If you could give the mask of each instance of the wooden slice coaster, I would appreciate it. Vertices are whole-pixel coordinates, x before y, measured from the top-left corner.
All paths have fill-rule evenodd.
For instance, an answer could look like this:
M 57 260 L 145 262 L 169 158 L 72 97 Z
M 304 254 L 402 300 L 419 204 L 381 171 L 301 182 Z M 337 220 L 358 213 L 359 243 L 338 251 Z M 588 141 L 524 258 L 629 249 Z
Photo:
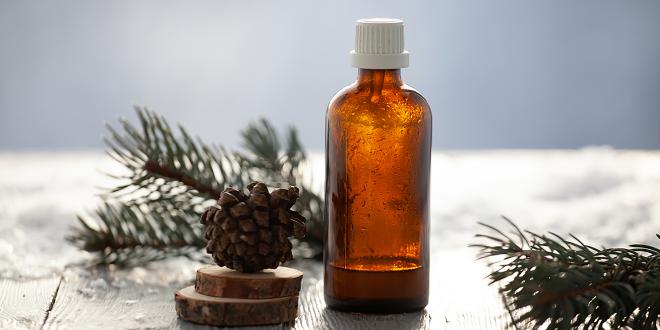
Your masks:
M 197 293 L 192 285 L 175 293 L 175 301 L 176 311 L 179 317 L 184 320 L 205 325 L 226 326 L 257 325 L 277 324 L 294 320 L 297 316 L 298 296 L 264 299 L 247 299 L 212 297 Z
M 284 267 L 279 267 L 276 269 L 269 269 L 254 273 L 243 273 L 232 270 L 225 267 L 213 266 L 206 266 L 197 270 L 195 285 L 195 291 L 203 295 L 215 297 L 255 299 L 263 299 L 293 296 L 297 296 L 300 290 L 303 273 L 295 269 Z

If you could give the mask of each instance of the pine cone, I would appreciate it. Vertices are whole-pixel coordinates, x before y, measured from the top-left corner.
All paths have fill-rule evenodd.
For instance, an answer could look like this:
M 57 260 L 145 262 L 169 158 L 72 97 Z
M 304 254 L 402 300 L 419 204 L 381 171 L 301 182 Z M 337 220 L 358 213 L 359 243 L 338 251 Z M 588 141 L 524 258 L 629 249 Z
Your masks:
M 300 195 L 297 187 L 293 186 L 286 189 L 275 189 L 271 194 L 264 183 L 252 182 L 248 187 L 249 195 L 233 188 L 226 188 L 221 194 L 217 204 L 206 209 L 201 218 L 201 223 L 206 226 L 205 236 L 208 241 L 207 250 L 219 266 L 223 266 L 246 273 L 256 272 L 266 268 L 276 268 L 282 263 L 292 259 L 290 236 L 304 237 L 306 219 L 297 212 L 290 210 Z

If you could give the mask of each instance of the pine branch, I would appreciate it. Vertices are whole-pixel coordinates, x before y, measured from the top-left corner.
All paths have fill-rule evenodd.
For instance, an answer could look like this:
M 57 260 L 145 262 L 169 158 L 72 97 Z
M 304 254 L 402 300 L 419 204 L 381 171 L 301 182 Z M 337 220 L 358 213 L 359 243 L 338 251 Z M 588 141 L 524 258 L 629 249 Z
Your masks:
M 549 329 L 570 329 L 580 327 L 587 329 L 599 329 L 608 324 L 611 328 L 630 327 L 637 329 L 657 329 L 660 313 L 660 249 L 646 245 L 633 245 L 628 248 L 596 248 L 585 244 L 574 236 L 567 240 L 556 234 L 540 235 L 527 231 L 523 232 L 512 222 L 505 218 L 513 229 L 510 235 L 490 225 L 482 224 L 491 233 L 475 235 L 488 243 L 470 245 L 480 249 L 479 259 L 488 259 L 490 266 L 496 269 L 488 275 L 492 283 L 498 283 L 510 310 L 516 311 L 515 323 L 535 327 L 545 326 Z
M 119 119 L 120 131 L 107 124 L 111 137 L 104 139 L 108 147 L 107 154 L 124 166 L 127 174 L 115 177 L 120 181 L 117 186 L 102 195 L 103 203 L 92 215 L 79 215 L 79 225 L 66 237 L 69 241 L 84 250 L 97 253 L 100 263 L 137 263 L 181 255 L 195 259 L 205 258 L 201 252 L 206 243 L 199 220 L 200 215 L 207 206 L 213 204 L 224 188 L 230 186 L 242 189 L 255 179 L 277 186 L 285 183 L 300 186 L 302 193 L 295 208 L 308 219 L 309 234 L 304 243 L 312 247 L 312 254 L 319 255 L 321 244 L 322 199 L 301 183 L 302 173 L 300 167 L 307 158 L 294 128 L 288 130 L 286 144 L 283 148 L 276 131 L 265 118 L 249 126 L 242 134 L 247 153 L 228 152 L 224 148 L 206 144 L 198 139 L 194 139 L 182 126 L 178 126 L 178 134 L 174 133 L 165 119 L 154 112 L 141 108 L 135 108 L 140 124 L 137 128 L 124 119 Z
M 198 213 L 191 208 L 176 208 L 171 204 L 165 204 L 158 206 L 154 204 L 134 205 L 123 204 L 116 201 L 106 201 L 96 210 L 94 218 L 78 217 L 80 226 L 75 228 L 67 239 L 84 250 L 99 253 L 99 263 L 113 263 L 125 265 L 138 264 L 147 260 L 156 260 L 171 256 L 185 256 L 197 260 L 207 260 L 200 252 L 205 246 L 206 242 L 203 238 L 203 231 L 198 221 L 199 217 Z

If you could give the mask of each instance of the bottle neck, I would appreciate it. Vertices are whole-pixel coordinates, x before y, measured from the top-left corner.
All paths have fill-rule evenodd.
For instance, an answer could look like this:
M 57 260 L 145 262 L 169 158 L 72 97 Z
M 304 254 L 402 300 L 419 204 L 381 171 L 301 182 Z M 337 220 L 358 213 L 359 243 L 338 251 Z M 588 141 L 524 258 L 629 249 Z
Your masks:
M 403 81 L 401 78 L 401 69 L 359 69 L 358 73 L 357 84 L 360 86 L 370 87 L 371 89 L 375 89 L 379 90 L 383 88 L 396 87 L 403 85 Z

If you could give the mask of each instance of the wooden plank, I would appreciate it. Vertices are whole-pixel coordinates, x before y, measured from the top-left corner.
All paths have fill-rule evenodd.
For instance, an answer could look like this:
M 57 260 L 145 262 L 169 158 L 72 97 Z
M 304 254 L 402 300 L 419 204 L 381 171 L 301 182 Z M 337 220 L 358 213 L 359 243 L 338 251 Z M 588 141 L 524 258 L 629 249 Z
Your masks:
M 431 329 L 431 316 L 426 310 L 416 313 L 390 314 L 382 315 L 349 313 L 332 310 L 327 308 L 323 299 L 323 285 L 322 281 L 316 281 L 316 283 L 311 283 L 304 289 L 304 293 L 300 296 L 301 300 L 298 319 L 295 328 L 298 329 Z
M 166 286 L 142 285 L 126 281 L 113 281 L 114 274 L 101 269 L 97 270 L 91 277 L 87 271 L 72 269 L 65 274 L 53 307 L 44 325 L 44 329 L 92 329 L 159 328 L 168 327 L 175 314 L 173 304 L 173 289 Z
M 467 248 L 436 252 L 432 254 L 430 300 L 427 309 L 432 316 L 434 329 L 511 329 L 510 317 L 498 292 L 497 287 L 488 285 L 488 281 L 485 277 L 490 271 L 483 261 L 475 261 L 476 250 Z
M 42 325 L 53 300 L 54 295 L 60 282 L 60 276 L 35 279 L 0 279 L 0 328 L 5 329 L 38 328 Z
M 489 287 L 484 277 L 489 271 L 483 263 L 474 261 L 474 251 L 466 249 L 449 251 L 440 251 L 432 255 L 431 288 L 429 304 L 424 311 L 413 313 L 382 315 L 375 315 L 346 313 L 328 309 L 323 299 L 323 291 L 322 274 L 303 284 L 299 314 L 295 329 L 334 329 L 339 328 L 362 329 L 463 329 L 467 330 L 478 329 L 511 329 L 509 316 L 495 287 Z M 319 273 L 322 273 L 322 268 L 319 264 Z
M 65 276 L 50 314 L 44 325 L 44 329 L 61 329 L 82 328 L 86 329 L 129 328 L 133 329 L 150 328 L 181 329 L 216 329 L 218 328 L 199 325 L 183 321 L 177 318 L 174 305 L 174 293 L 185 286 L 193 284 L 195 278 L 191 278 L 189 282 L 162 286 L 133 283 L 128 279 L 116 278 L 116 274 L 100 268 L 94 271 L 92 277 L 86 271 L 79 269 L 73 269 Z M 311 278 L 318 278 L 322 269 L 320 264 L 304 262 L 302 265 L 311 265 L 309 270 L 301 269 L 301 262 L 294 264 L 297 269 L 303 270 L 308 278 L 302 282 L 304 286 Z M 251 327 L 242 327 L 241 329 L 257 329 L 261 330 L 301 328 L 305 325 L 292 323 L 273 326 Z M 118 282 L 123 284 L 117 286 L 113 284 Z
M 299 315 L 295 322 L 282 325 L 241 329 L 328 329 L 345 328 L 358 329 L 509 329 L 509 318 L 495 287 L 489 287 L 484 277 L 489 271 L 483 263 L 474 261 L 473 251 L 466 250 L 440 252 L 433 254 L 431 297 L 428 307 L 423 311 L 416 313 L 377 315 L 346 313 L 328 309 L 323 299 L 322 264 L 314 261 L 301 261 L 286 265 L 304 272 L 299 304 Z M 213 329 L 179 320 L 176 316 L 174 305 L 174 292 L 192 283 L 194 279 L 189 282 L 167 286 L 144 285 L 129 282 L 119 287 L 111 285 L 114 274 L 102 270 L 90 277 L 84 272 L 68 274 L 63 281 L 51 312 L 45 324 L 45 329 L 68 328 L 158 328 L 181 329 Z

